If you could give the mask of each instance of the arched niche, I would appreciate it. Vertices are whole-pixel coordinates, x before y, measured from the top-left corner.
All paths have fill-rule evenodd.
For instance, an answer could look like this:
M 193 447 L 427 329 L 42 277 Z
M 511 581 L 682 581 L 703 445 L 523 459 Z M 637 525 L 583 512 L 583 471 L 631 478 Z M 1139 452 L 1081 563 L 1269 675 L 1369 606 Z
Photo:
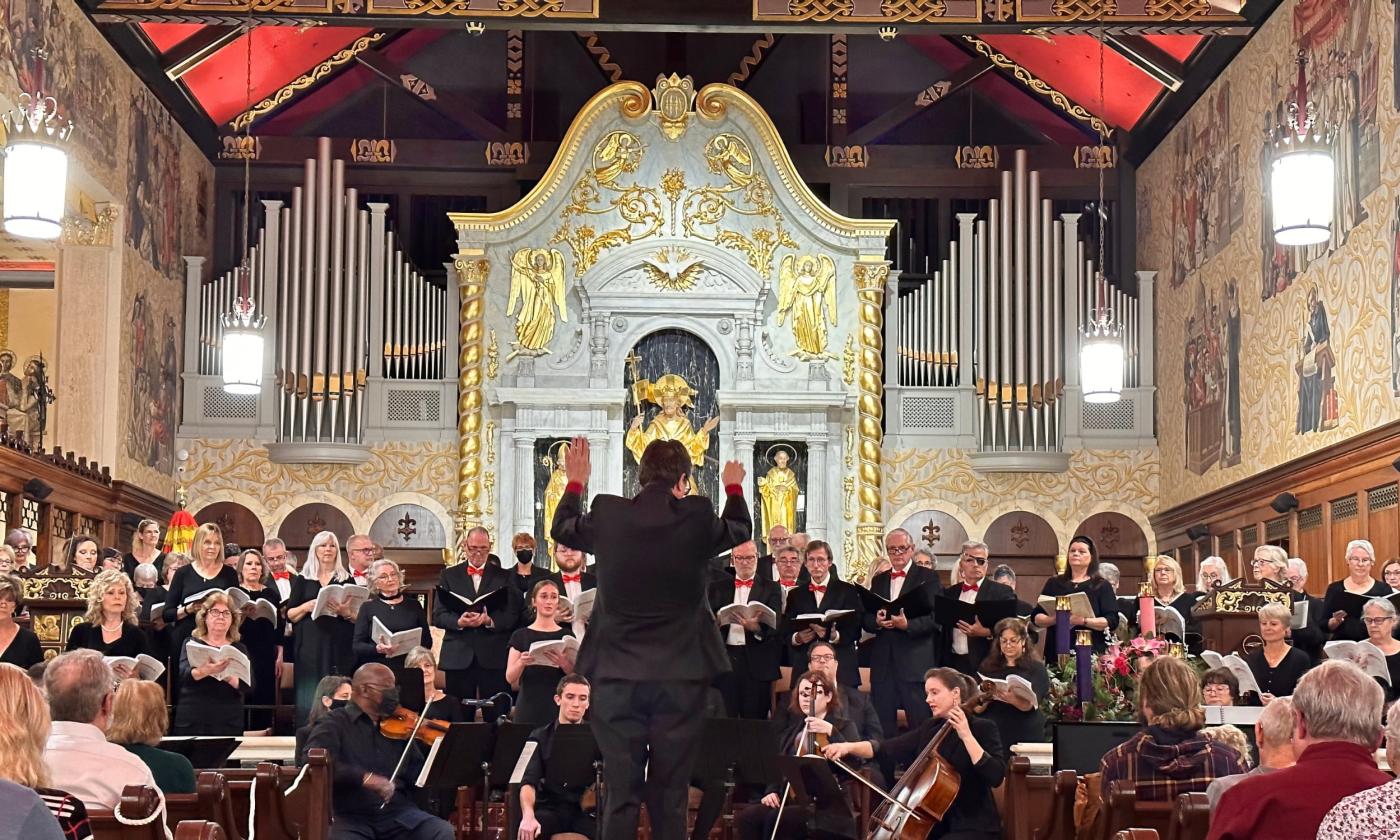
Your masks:
M 354 533 L 354 528 L 348 516 L 338 509 L 328 504 L 318 502 L 304 505 L 293 510 L 283 521 L 278 531 L 278 537 L 285 542 L 289 550 L 303 552 L 308 548 L 313 537 L 321 531 L 328 530 L 335 534 L 342 547 L 350 535 Z
M 1116 512 L 1100 512 L 1089 517 L 1080 524 L 1074 533 L 1088 536 L 1095 542 L 1101 561 L 1112 562 L 1120 569 L 1121 581 L 1118 591 L 1122 595 L 1133 595 L 1144 578 L 1145 559 L 1148 551 L 1148 541 L 1142 527 L 1127 515 Z
M 241 504 L 229 501 L 208 504 L 194 515 L 195 521 L 201 524 L 210 523 L 219 526 L 225 543 L 234 543 L 243 548 L 261 548 L 265 538 L 264 526 L 255 513 Z
M 642 417 L 641 429 L 644 433 L 662 412 L 659 394 L 655 403 L 634 396 L 634 384 L 639 381 L 655 382 L 665 375 L 677 375 L 684 379 L 694 393 L 690 398 L 690 407 L 682 406 L 680 412 L 696 431 L 708 420 L 719 415 L 718 395 L 721 385 L 720 365 L 712 348 L 696 333 L 682 329 L 662 329 L 648 333 L 635 343 L 628 355 L 636 359 L 635 366 L 627 366 L 624 384 L 628 396 L 624 410 L 624 429 L 628 429 L 636 416 Z M 722 498 L 719 486 L 719 428 L 711 431 L 703 465 L 698 463 L 694 474 L 697 491 L 712 498 Z M 637 461 L 632 452 L 624 452 L 624 485 L 628 494 L 637 492 Z
M 1017 589 L 1020 599 L 1034 603 L 1047 580 L 1056 573 L 1055 560 L 1061 550 L 1054 528 L 1037 514 L 1019 510 L 1006 513 L 995 519 L 987 529 L 983 540 L 989 547 L 989 575 L 995 566 L 1002 563 L 1009 565 L 1017 575 Z
M 437 516 L 427 509 L 417 504 L 405 503 L 391 506 L 377 516 L 369 529 L 369 536 L 373 541 L 386 549 L 430 549 L 439 550 L 448 547 L 448 538 L 442 523 Z
M 910 515 L 898 525 L 912 536 L 916 550 L 923 549 L 934 553 L 937 570 L 945 581 L 952 581 L 962 544 L 970 538 L 966 526 L 953 514 L 937 509 L 925 509 Z

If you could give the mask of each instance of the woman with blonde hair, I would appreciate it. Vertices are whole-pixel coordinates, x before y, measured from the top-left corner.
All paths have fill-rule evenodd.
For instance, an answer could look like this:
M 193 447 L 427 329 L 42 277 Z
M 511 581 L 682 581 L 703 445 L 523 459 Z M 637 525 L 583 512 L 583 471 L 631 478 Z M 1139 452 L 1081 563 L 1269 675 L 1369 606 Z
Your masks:
M 154 519 L 142 519 L 132 535 L 131 550 L 122 556 L 124 571 L 131 576 L 137 566 L 144 563 L 154 566 L 160 572 L 166 555 L 161 549 L 160 542 L 161 524 Z
M 1259 633 L 1263 645 L 1247 654 L 1245 660 L 1259 686 L 1261 694 L 1259 701 L 1266 705 L 1278 697 L 1291 696 L 1297 683 L 1313 665 L 1311 657 L 1291 645 L 1287 639 L 1293 610 L 1280 604 L 1268 604 L 1258 611 Z
M 298 726 L 303 725 L 312 707 L 316 686 L 322 677 L 330 675 L 351 676 L 355 665 L 354 626 L 358 611 L 352 604 L 342 599 L 331 603 L 333 614 L 311 619 L 321 589 L 334 584 L 354 584 L 341 558 L 339 540 L 331 531 L 321 531 L 314 537 L 300 573 L 293 577 L 287 604 L 286 618 L 293 626 L 295 673 L 296 721 Z
M 49 774 L 43 753 L 52 727 L 47 703 L 26 672 L 12 665 L 0 663 L 0 779 L 31 789 L 40 796 L 49 811 L 57 820 L 65 840 L 84 840 L 91 837 L 85 805 L 80 800 L 64 791 L 48 788 Z M 7 820 L 16 816 L 7 813 Z
M 182 755 L 157 748 L 167 731 L 169 721 L 163 691 L 154 682 L 127 680 L 118 687 L 114 700 L 111 717 L 106 732 L 107 741 L 124 747 L 149 767 L 158 788 L 165 794 L 194 793 L 196 786 L 195 771 L 189 759 Z
M 202 601 L 195 614 L 196 627 L 181 649 L 179 664 L 179 679 L 182 701 L 176 708 L 174 733 L 178 735 L 205 735 L 238 736 L 244 733 L 244 702 L 252 687 L 237 677 L 225 675 L 231 660 L 227 657 L 219 658 L 199 666 L 192 666 L 190 652 L 194 647 L 217 648 L 231 646 L 247 657 L 247 648 L 240 642 L 239 629 L 243 616 L 235 609 L 229 596 L 222 592 L 214 592 Z
M 1199 622 L 1192 614 L 1192 610 L 1205 595 L 1204 591 L 1187 592 L 1181 566 L 1175 558 L 1165 555 L 1160 555 L 1155 558 L 1149 583 L 1149 587 L 1157 606 L 1168 607 L 1174 610 L 1181 616 L 1183 624 L 1183 638 L 1178 640 L 1185 643 L 1188 636 L 1199 639 L 1201 632 Z M 1161 625 L 1156 624 L 1159 636 L 1163 631 Z M 1134 615 L 1134 623 L 1140 624 L 1140 617 Z M 1134 598 L 1134 609 L 1138 603 Z
M 271 727 L 273 715 L 271 709 L 276 704 L 278 688 L 277 675 L 282 658 L 283 624 L 280 613 L 281 599 L 277 588 L 273 585 L 267 566 L 260 551 L 251 548 L 240 551 L 235 566 L 239 579 L 238 586 L 250 599 L 243 609 L 243 623 L 239 631 L 251 657 L 254 688 L 251 701 L 254 705 L 268 707 L 254 712 L 250 730 L 261 730 Z
M 0 543 L 0 574 L 11 574 L 15 572 L 17 563 L 16 554 L 13 548 L 7 544 Z
M 1183 660 L 1168 656 L 1153 660 L 1140 675 L 1138 688 L 1139 716 L 1146 726 L 1131 738 L 1105 754 L 1101 763 L 1101 790 L 1108 791 L 1115 780 L 1134 782 L 1139 801 L 1174 801 L 1180 793 L 1204 792 L 1214 778 L 1246 772 L 1237 754 L 1220 741 L 1208 739 L 1199 733 L 1204 723 L 1203 700 L 1195 670 Z
M 196 529 L 191 544 L 192 562 L 177 571 L 169 585 L 163 613 L 165 623 L 171 627 L 171 652 L 180 650 L 195 628 L 195 615 L 199 608 L 200 595 L 211 590 L 225 590 L 238 584 L 237 572 L 224 563 L 224 541 L 220 527 L 211 523 L 204 523 Z
M 87 610 L 82 621 L 72 627 L 65 651 L 85 648 L 97 650 L 105 657 L 135 657 L 150 651 L 150 642 L 138 623 L 139 597 L 126 573 L 115 570 L 108 570 L 96 575 L 89 589 Z M 118 669 L 118 676 L 123 679 L 133 676 L 129 669 Z

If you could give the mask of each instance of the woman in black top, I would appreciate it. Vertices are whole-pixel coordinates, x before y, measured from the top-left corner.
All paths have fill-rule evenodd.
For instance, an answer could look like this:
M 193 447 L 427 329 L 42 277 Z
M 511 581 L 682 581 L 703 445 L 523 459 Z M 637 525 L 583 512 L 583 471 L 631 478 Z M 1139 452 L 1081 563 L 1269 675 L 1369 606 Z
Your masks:
M 406 655 L 404 668 L 409 669 L 421 669 L 423 676 L 426 717 L 451 723 L 471 722 L 475 715 L 475 711 L 463 706 L 460 699 L 437 688 L 438 667 L 431 650 L 425 647 L 419 647 L 412 650 Z
M 1369 637 L 1362 621 L 1362 609 L 1369 598 L 1389 595 L 1393 591 L 1390 586 L 1371 577 L 1371 573 L 1374 563 L 1374 549 L 1369 541 L 1359 539 L 1350 541 L 1346 550 L 1346 561 L 1349 573 L 1348 577 L 1330 584 L 1324 594 L 1323 607 L 1327 630 L 1331 633 L 1331 640 L 1347 640 L 1360 641 Z
M 531 590 L 528 607 L 534 611 L 534 620 L 527 626 L 514 630 L 509 642 L 510 648 L 506 671 L 506 680 L 518 693 L 513 718 L 515 722 L 543 726 L 558 716 L 553 699 L 559 680 L 574 670 L 574 658 L 555 653 L 530 654 L 530 646 L 538 642 L 558 640 L 573 636 L 572 630 L 560 627 L 556 619 L 559 608 L 560 585 L 551 579 L 544 579 L 535 583 Z
M 243 616 L 234 610 L 229 595 L 215 592 L 203 600 L 196 611 L 196 627 L 181 649 L 179 668 L 182 702 L 177 706 L 173 732 L 177 735 L 202 735 L 239 736 L 245 732 L 244 703 L 252 687 L 236 677 L 224 675 L 230 660 L 224 659 L 197 667 L 191 665 L 189 653 L 193 646 L 201 645 L 218 648 L 230 645 L 247 655 L 247 648 L 239 642 L 239 626 Z
M 1260 695 L 1257 701 L 1266 705 L 1278 697 L 1291 696 L 1297 683 L 1313 664 L 1311 657 L 1287 643 L 1287 635 L 1292 615 L 1291 608 L 1278 604 L 1269 604 L 1258 611 L 1260 636 L 1264 643 L 1260 648 L 1248 654 L 1244 659 L 1260 688 Z
M 361 606 L 355 624 L 353 644 L 357 666 L 372 662 L 384 664 L 397 672 L 404 668 L 405 654 L 388 658 L 389 646 L 376 644 L 373 637 L 375 618 L 391 633 L 414 629 L 421 630 L 418 646 L 431 647 L 432 641 L 426 613 L 418 597 L 403 592 L 404 576 L 398 564 L 391 560 L 383 559 L 372 562 L 367 570 L 369 587 L 374 596 Z
M 878 753 L 900 763 L 912 763 L 926 746 L 946 728 L 951 727 L 941 740 L 938 752 L 960 776 L 960 788 L 944 817 L 933 829 L 928 838 L 956 837 L 960 840 L 1000 840 L 1002 825 L 993 790 L 1004 781 L 1007 767 L 996 727 L 992 722 L 969 716 L 961 705 L 973 690 L 970 679 L 949 667 L 932 670 L 925 680 L 926 700 L 934 716 L 902 735 L 881 741 L 863 741 L 846 744 L 832 744 L 822 751 L 829 759 L 852 755 L 869 759 Z
M 979 670 L 979 675 L 991 679 L 1005 680 L 1008 676 L 1015 675 L 1029 682 L 1035 695 L 1032 699 L 1006 689 L 998 689 L 980 717 L 991 721 L 997 726 L 1003 748 L 1003 758 L 1009 762 L 1011 745 L 1019 743 L 1047 741 L 1046 720 L 1039 708 L 1039 700 L 1049 693 L 1049 678 L 1046 666 L 1033 646 L 1024 619 L 1007 618 L 998 621 L 993 630 L 994 645 Z
M 1393 603 L 1386 598 L 1378 598 L 1368 602 L 1363 611 L 1363 622 L 1368 632 L 1368 641 L 1380 650 L 1385 657 L 1391 681 L 1388 685 L 1382 684 L 1385 694 L 1387 705 L 1400 696 L 1400 642 L 1393 637 L 1397 624 L 1397 612 Z
M 188 602 L 194 596 L 211 589 L 225 589 L 238 585 L 237 572 L 224 563 L 224 542 L 219 526 L 207 522 L 196 529 L 192 540 L 193 562 L 177 570 L 167 589 L 167 598 L 163 611 L 165 623 L 170 627 L 171 646 L 172 652 L 179 652 L 193 631 L 198 604 Z
M 24 609 L 23 582 L 16 575 L 2 575 L 0 579 L 0 663 L 7 663 L 26 669 L 42 661 L 43 655 L 39 640 L 34 632 L 17 624 L 13 618 Z
M 1174 609 L 1183 619 L 1183 637 L 1175 640 L 1184 644 L 1190 641 L 1199 643 L 1201 632 L 1199 620 L 1193 616 L 1191 610 L 1205 594 L 1201 592 L 1187 592 L 1184 587 L 1184 579 L 1180 565 L 1174 558 L 1160 554 L 1154 559 L 1149 583 L 1155 605 Z M 1135 596 L 1132 600 L 1132 621 L 1140 628 L 1142 623 L 1138 611 L 1138 600 Z M 1157 622 L 1156 627 L 1157 636 L 1164 634 L 1164 628 Z
M 97 539 L 91 535 L 77 534 L 65 541 L 61 558 L 35 574 L 54 577 L 90 577 L 95 575 L 100 559 L 101 550 Z
M 254 705 L 271 707 L 276 704 L 278 684 L 277 674 L 282 654 L 282 622 L 280 614 L 281 599 L 277 589 L 270 585 L 270 578 L 260 552 L 254 549 L 247 549 L 240 554 L 237 566 L 239 581 L 238 588 L 252 599 L 242 610 L 241 634 L 243 643 L 248 649 L 252 667 L 253 687 L 250 702 Z M 272 725 L 272 710 L 255 710 L 250 717 L 250 730 L 266 729 Z M 256 604 L 261 599 L 272 606 L 272 615 L 268 616 L 267 607 Z
M 129 576 L 134 575 L 135 567 L 144 563 L 156 568 L 158 575 L 161 571 L 166 554 L 160 549 L 160 524 L 154 519 L 142 519 L 133 535 L 131 551 L 122 556 L 124 570 Z
M 1070 622 L 1072 627 L 1084 627 L 1092 631 L 1094 650 L 1100 652 L 1106 649 L 1105 634 L 1117 628 L 1119 614 L 1116 597 L 1110 585 L 1100 575 L 1098 570 L 1099 562 L 1096 546 L 1088 536 L 1078 535 L 1071 540 L 1067 549 L 1067 564 L 1064 572 L 1047 580 L 1042 590 L 1041 596 L 1055 597 L 1080 592 L 1087 595 L 1095 617 L 1086 619 L 1071 615 Z M 1031 615 L 1034 623 L 1045 630 L 1045 659 L 1052 662 L 1061 653 L 1072 653 L 1073 650 L 1059 651 L 1055 630 L 1056 616 L 1053 610 L 1048 611 L 1039 604 Z
M 353 643 L 356 608 L 343 599 L 334 603 L 334 614 L 311 618 L 318 596 L 323 587 L 333 584 L 354 584 L 341 560 L 339 541 L 331 531 L 321 531 L 314 537 L 301 573 L 292 579 L 286 616 L 293 625 L 295 675 L 296 719 L 299 726 L 304 722 L 310 710 L 316 686 L 321 678 L 328 675 L 352 676 L 355 662 Z
M 93 581 L 89 591 L 87 611 L 82 622 L 72 626 L 65 650 L 70 651 L 81 648 L 98 650 L 105 657 L 133 657 L 151 652 L 148 638 L 138 625 L 139 598 L 126 574 L 118 569 L 101 572 Z M 133 675 L 128 668 L 116 669 L 118 677 L 124 679 Z
M 306 724 L 296 729 L 294 733 L 295 760 L 298 765 L 306 764 L 305 745 L 311 731 L 319 720 L 327 715 L 331 710 L 345 706 L 351 698 L 352 691 L 350 678 L 338 675 L 331 675 L 321 679 L 316 687 L 313 703 Z
M 519 532 L 512 539 L 512 551 L 515 562 L 511 577 L 512 581 L 523 596 L 528 596 L 534 584 L 543 579 L 551 576 L 548 570 L 534 564 L 536 545 L 534 538 L 529 533 Z

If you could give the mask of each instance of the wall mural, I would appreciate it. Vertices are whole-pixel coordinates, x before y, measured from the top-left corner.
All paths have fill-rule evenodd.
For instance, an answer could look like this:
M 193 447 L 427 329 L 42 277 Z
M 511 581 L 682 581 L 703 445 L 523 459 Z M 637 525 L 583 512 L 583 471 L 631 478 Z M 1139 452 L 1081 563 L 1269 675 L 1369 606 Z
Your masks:
M 1198 280 L 1195 304 L 1187 323 L 1187 343 L 1185 349 L 1184 386 L 1186 418 L 1186 466 L 1198 475 L 1216 464 L 1231 466 L 1240 463 L 1242 428 L 1240 409 L 1240 354 L 1242 315 L 1239 304 L 1238 284 L 1232 279 L 1226 284 L 1223 301 L 1218 301 L 1213 292 L 1208 295 L 1203 283 Z
M 1243 193 L 1239 186 L 1242 173 L 1239 142 L 1232 142 L 1230 127 L 1230 87 L 1226 84 L 1204 99 L 1203 112 L 1175 132 L 1169 149 L 1178 159 L 1177 182 L 1171 198 L 1172 250 L 1169 279 L 1172 287 L 1184 284 L 1188 274 L 1222 249 L 1243 222 Z
M 145 88 L 134 88 L 132 96 L 133 118 L 131 122 L 131 154 L 128 173 L 128 213 L 126 227 L 127 243 L 148 263 L 161 272 L 178 278 L 180 273 L 181 191 L 179 157 L 174 120 Z
M 128 322 L 131 326 L 131 340 L 127 362 L 132 372 L 130 396 L 132 412 L 126 442 L 128 458 L 168 475 L 173 469 L 173 450 L 177 413 L 180 368 L 178 348 L 180 334 L 174 316 L 153 314 L 146 292 L 141 292 L 133 298 Z

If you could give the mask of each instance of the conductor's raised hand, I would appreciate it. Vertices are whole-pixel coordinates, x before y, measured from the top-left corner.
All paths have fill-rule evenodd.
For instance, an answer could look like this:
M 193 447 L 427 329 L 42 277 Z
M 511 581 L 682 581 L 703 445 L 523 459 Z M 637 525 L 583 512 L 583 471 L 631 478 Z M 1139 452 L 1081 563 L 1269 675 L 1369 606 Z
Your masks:
M 736 460 L 732 460 L 725 463 L 722 469 L 721 478 L 723 486 L 738 485 L 742 487 L 745 478 L 746 472 L 742 464 Z
M 568 482 L 586 485 L 590 476 L 591 469 L 589 443 L 586 437 L 579 436 L 572 440 L 565 458 L 565 471 Z

